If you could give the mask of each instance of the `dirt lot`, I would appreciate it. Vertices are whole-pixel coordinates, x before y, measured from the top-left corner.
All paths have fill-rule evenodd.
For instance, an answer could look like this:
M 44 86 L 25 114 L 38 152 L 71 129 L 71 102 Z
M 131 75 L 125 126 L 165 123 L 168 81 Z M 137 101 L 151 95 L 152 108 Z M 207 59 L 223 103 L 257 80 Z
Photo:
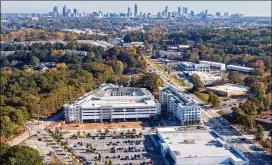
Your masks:
M 108 124 L 102 123 L 91 123 L 79 124 L 75 123 L 71 124 L 59 124 L 55 126 L 57 129 L 64 130 L 82 130 L 91 129 L 95 129 L 118 128 L 138 128 L 142 127 L 142 122 L 121 122 L 119 123 L 112 123 Z

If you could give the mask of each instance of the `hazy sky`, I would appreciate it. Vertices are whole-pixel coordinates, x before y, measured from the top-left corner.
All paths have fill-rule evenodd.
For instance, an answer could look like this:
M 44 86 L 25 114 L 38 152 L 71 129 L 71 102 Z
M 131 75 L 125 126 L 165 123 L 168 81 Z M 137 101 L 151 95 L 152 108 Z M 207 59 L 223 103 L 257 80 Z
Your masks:
M 208 1 L 151 1 L 91 1 L 1 1 L 1 12 L 8 13 L 6 12 L 21 13 L 47 13 L 53 10 L 53 6 L 58 6 L 61 12 L 64 4 L 71 9 L 77 8 L 80 12 L 84 12 L 88 13 L 101 10 L 106 13 L 109 12 L 117 12 L 115 13 L 123 12 L 127 12 L 128 7 L 134 8 L 134 4 L 137 3 L 138 7 L 138 12 L 149 12 L 153 14 L 157 14 L 157 12 L 162 11 L 167 4 L 170 11 L 177 11 L 178 6 L 184 7 L 188 7 L 189 11 L 193 10 L 196 14 L 208 8 L 209 13 L 214 14 L 216 11 L 234 13 L 241 13 L 247 16 L 271 16 L 271 1 Z

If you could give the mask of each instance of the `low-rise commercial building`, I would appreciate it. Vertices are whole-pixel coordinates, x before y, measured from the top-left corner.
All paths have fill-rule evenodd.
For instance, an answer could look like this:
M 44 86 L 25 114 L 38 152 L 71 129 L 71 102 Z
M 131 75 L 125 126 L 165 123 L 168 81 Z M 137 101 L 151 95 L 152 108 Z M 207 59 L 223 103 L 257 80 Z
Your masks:
M 104 120 L 111 121 L 117 120 L 121 120 L 125 121 L 129 119 L 147 119 L 157 114 L 160 114 L 160 103 L 155 100 L 153 96 L 148 90 L 144 88 L 124 87 L 118 86 L 111 84 L 103 84 L 97 89 L 80 97 L 79 99 L 74 102 L 63 105 L 65 112 L 65 122 L 101 122 Z
M 175 117 L 177 119 L 182 123 L 190 123 L 197 122 L 197 123 L 201 122 L 201 114 L 200 107 L 192 100 L 186 95 L 183 93 L 171 87 L 162 87 L 164 88 L 160 88 L 159 97 L 161 104 L 166 107 L 167 111 L 167 113 L 171 116 Z
M 212 71 L 208 72 L 192 71 L 188 71 L 184 72 L 186 73 L 190 76 L 192 76 L 194 74 L 198 75 L 200 78 L 200 79 L 204 85 L 205 86 L 212 85 L 214 82 L 222 80 L 223 74 L 221 71 Z
M 165 157 L 167 157 L 171 164 L 176 165 L 208 165 L 213 164 L 236 165 L 249 165 L 249 160 L 246 158 L 241 150 L 225 140 L 220 134 L 213 130 L 200 130 L 184 131 L 183 132 L 181 128 L 168 127 L 164 128 L 157 128 L 157 134 L 160 140 L 161 154 Z
M 245 95 L 247 93 L 248 89 L 249 88 L 241 85 L 233 84 L 225 84 L 223 85 L 211 87 L 207 87 L 206 90 L 209 92 L 210 91 L 218 95 L 223 96 L 229 97 L 239 95 Z
M 226 70 L 226 64 L 221 63 L 217 62 L 205 61 L 199 61 L 200 64 L 205 64 L 210 65 L 211 68 L 216 69 L 222 70 Z
M 181 62 L 181 65 L 180 63 L 179 68 L 183 71 L 210 71 L 210 66 L 206 64 L 197 64 L 190 62 Z
M 182 59 L 182 53 L 181 52 L 171 51 L 159 51 L 159 54 L 161 58 L 165 58 L 166 57 L 168 59 Z
M 248 67 L 241 66 L 231 65 L 227 65 L 227 70 L 232 71 L 237 71 L 245 73 L 249 73 L 253 71 L 255 69 Z

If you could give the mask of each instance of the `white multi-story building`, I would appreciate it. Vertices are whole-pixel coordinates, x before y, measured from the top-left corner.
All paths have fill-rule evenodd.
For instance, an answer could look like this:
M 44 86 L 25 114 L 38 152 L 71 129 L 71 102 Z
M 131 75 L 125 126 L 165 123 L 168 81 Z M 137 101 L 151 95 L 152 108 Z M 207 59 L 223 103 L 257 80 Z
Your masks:
M 221 70 L 226 70 L 226 64 L 222 63 L 207 61 L 199 61 L 200 64 L 205 64 L 210 65 L 211 68 L 215 68 Z
M 174 116 L 175 117 L 182 123 L 188 123 L 197 122 L 201 122 L 201 113 L 200 108 L 193 100 L 189 99 L 189 97 L 183 93 L 179 92 L 175 89 L 171 87 L 163 87 L 165 88 L 160 88 L 159 98 L 162 105 L 166 106 L 167 110 L 167 112 L 170 116 Z
M 254 70 L 253 68 L 240 66 L 232 65 L 227 65 L 227 70 L 233 71 L 237 71 L 247 73 L 249 73 Z
M 179 68 L 183 71 L 210 71 L 210 65 L 204 64 L 197 64 L 190 62 L 181 62 L 181 65 L 180 63 Z
M 74 102 L 64 105 L 65 115 L 65 122 L 101 122 L 104 120 L 112 121 L 117 120 L 121 120 L 125 121 L 129 119 L 135 119 L 150 118 L 150 117 L 160 113 L 160 103 L 156 101 L 153 96 L 148 90 L 144 88 L 124 87 L 118 86 L 111 84 L 103 84 L 97 89 L 80 97 L 79 99 Z
M 202 129 L 198 130 L 184 131 L 180 128 L 168 127 L 163 128 L 157 128 L 157 135 L 159 138 L 159 144 L 161 148 L 161 152 L 162 156 L 166 158 L 171 164 L 176 165 L 230 165 L 249 165 L 250 163 L 243 153 L 241 149 L 237 148 L 237 145 L 232 144 L 218 133 L 217 131 L 209 129 L 203 130 Z

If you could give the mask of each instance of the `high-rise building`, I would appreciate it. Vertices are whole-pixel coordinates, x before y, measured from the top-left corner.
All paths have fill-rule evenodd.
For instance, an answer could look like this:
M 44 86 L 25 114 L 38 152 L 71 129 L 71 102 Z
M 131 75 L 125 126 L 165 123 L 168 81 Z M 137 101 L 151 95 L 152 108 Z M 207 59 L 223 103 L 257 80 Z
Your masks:
M 229 13 L 228 12 L 224 12 L 224 17 L 229 17 Z
M 194 16 L 194 11 L 191 11 L 190 15 L 193 16 Z
M 74 17 L 78 17 L 78 10 L 75 8 L 73 11 Z
M 181 15 L 181 7 L 178 7 L 178 15 Z
M 166 15 L 169 11 L 169 7 L 167 6 L 166 5 L 165 9 Z
M 208 15 L 208 10 L 205 10 L 205 15 Z
M 138 9 L 137 4 L 135 4 L 134 9 L 134 17 L 137 17 L 138 13 Z
M 131 17 L 132 13 L 132 11 L 130 7 L 128 7 L 128 10 L 127 17 Z
M 58 12 L 58 6 L 56 6 L 53 8 L 53 12 L 59 13 Z
M 187 7 L 183 7 L 183 14 L 188 14 L 188 8 Z
M 67 12 L 67 16 L 69 19 L 72 15 L 72 13 L 70 9 L 69 8 Z
M 64 16 L 62 17 L 67 17 L 67 9 L 66 5 L 64 5 L 62 15 Z
M 221 13 L 219 12 L 217 12 L 214 14 L 218 17 L 222 16 L 221 15 Z

